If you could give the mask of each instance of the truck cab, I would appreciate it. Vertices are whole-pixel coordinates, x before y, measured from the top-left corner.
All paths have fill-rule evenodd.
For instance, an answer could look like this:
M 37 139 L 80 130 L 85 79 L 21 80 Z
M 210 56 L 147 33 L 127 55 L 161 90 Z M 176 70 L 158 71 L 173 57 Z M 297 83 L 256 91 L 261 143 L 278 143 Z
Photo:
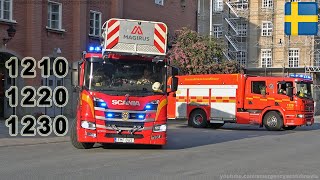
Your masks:
M 156 31 L 158 26 L 165 27 L 163 23 L 155 22 L 120 19 L 111 19 L 106 22 L 104 29 L 105 43 L 100 47 L 90 47 L 88 52 L 85 52 L 79 66 L 79 83 L 76 85 L 79 93 L 79 100 L 76 118 L 71 127 L 71 142 L 74 147 L 81 149 L 85 149 L 92 148 L 95 143 L 108 144 L 146 144 L 161 147 L 167 143 L 167 94 L 176 91 L 179 82 L 175 76 L 179 71 L 175 68 L 167 65 L 165 59 L 166 51 L 152 43 L 143 41 L 151 41 L 151 37 L 144 37 L 143 33 L 139 34 L 135 34 L 135 28 L 151 36 Z M 115 29 L 119 31 L 117 36 L 122 37 L 114 42 L 114 33 Z M 169 78 L 171 79 L 170 84 L 167 84 Z M 140 49 L 141 45 L 146 49 Z M 134 35 L 125 34 L 129 32 Z M 126 51 L 123 47 L 127 47 Z
M 261 124 L 260 120 L 262 120 L 267 129 L 279 129 L 282 125 L 284 129 L 293 129 L 298 126 L 305 125 L 312 125 L 314 122 L 313 116 L 314 110 L 314 102 L 312 98 L 312 83 L 311 79 L 287 77 L 282 78 L 278 77 L 248 77 L 246 81 L 244 108 L 255 113 L 261 114 L 261 118 L 252 119 L 253 123 L 257 123 Z M 270 111 L 275 111 L 279 113 L 278 115 Z M 279 118 L 283 119 L 282 123 Z

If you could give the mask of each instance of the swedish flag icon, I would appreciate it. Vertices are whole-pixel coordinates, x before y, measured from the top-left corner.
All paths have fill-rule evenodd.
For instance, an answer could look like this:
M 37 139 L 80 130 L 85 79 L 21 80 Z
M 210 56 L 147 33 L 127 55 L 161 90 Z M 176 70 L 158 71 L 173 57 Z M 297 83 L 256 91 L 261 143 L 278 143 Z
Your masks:
M 285 34 L 294 36 L 299 35 L 317 35 L 318 31 L 318 7 L 317 3 L 313 2 L 287 2 L 285 5 Z

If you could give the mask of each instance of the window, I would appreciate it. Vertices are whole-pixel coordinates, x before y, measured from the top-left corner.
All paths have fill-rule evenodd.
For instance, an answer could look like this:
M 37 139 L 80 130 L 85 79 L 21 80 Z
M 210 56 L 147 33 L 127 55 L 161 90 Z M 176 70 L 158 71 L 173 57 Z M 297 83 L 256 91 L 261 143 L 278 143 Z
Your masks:
M 236 3 L 236 9 L 239 10 L 244 10 L 248 9 L 248 0 L 237 0 Z
M 164 6 L 164 0 L 155 0 L 155 4 L 159 5 Z
M 246 53 L 244 52 L 238 52 L 236 55 L 237 60 L 239 64 L 245 66 L 246 64 Z
M 99 12 L 94 11 L 90 11 L 90 30 L 89 35 L 96 36 L 100 36 L 101 34 L 101 13 Z
M 247 24 L 239 24 L 237 28 L 238 28 L 239 35 L 242 36 L 246 36 L 247 34 Z
M 289 67 L 299 67 L 299 49 L 295 49 L 291 48 L 290 50 L 289 48 Z
M 273 6 L 273 0 L 263 0 L 262 3 L 262 8 L 272 8 Z
M 272 65 L 272 53 L 271 49 L 262 49 L 261 52 L 261 66 L 264 67 L 271 67 Z
M 5 20 L 13 21 L 12 20 L 12 0 L 0 0 L 0 19 Z
M 270 36 L 272 35 L 272 31 L 273 27 L 272 22 L 268 21 L 264 21 L 263 23 L 262 21 L 262 36 Z
M 222 12 L 223 10 L 223 0 L 215 0 L 213 3 L 213 11 L 216 12 Z
M 266 82 L 264 81 L 252 81 L 251 86 L 251 93 L 258 94 L 262 94 L 262 91 L 265 90 L 266 86 Z
M 215 24 L 217 25 L 213 25 L 213 35 L 215 38 L 219 38 L 222 37 L 222 25 L 220 24 Z
M 285 95 L 287 94 L 286 90 L 287 92 L 287 87 L 292 87 L 293 85 L 293 83 L 289 81 L 285 82 L 287 81 L 281 81 L 283 82 L 278 82 L 277 85 L 277 93 L 280 94 Z
M 320 52 L 318 49 L 315 53 L 314 61 L 314 65 L 312 66 L 320 66 Z
M 49 1 L 48 4 L 48 28 L 60 30 L 62 29 L 62 4 L 60 3 Z

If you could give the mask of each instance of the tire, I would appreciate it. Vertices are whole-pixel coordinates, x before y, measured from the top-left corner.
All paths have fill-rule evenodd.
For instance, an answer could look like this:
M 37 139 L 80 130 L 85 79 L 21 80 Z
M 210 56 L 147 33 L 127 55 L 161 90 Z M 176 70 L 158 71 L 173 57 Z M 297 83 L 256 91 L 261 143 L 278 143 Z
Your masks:
M 197 128 L 204 128 L 208 126 L 207 118 L 206 114 L 203 110 L 199 109 L 198 109 L 194 111 L 190 114 L 189 121 L 192 127 Z
M 95 143 L 84 143 L 78 142 L 77 137 L 77 133 L 76 124 L 77 120 L 76 119 L 72 122 L 70 132 L 70 139 L 73 146 L 78 149 L 89 149 L 93 147 Z
M 267 130 L 272 131 L 277 131 L 281 130 L 281 129 L 283 126 L 283 119 L 279 113 L 274 111 L 272 111 L 268 112 L 264 117 L 263 120 L 263 124 Z
M 293 130 L 298 126 L 289 126 L 287 127 L 283 127 L 284 130 Z
M 215 129 L 217 129 L 221 128 L 224 124 L 225 123 L 211 123 L 210 126 L 211 127 Z

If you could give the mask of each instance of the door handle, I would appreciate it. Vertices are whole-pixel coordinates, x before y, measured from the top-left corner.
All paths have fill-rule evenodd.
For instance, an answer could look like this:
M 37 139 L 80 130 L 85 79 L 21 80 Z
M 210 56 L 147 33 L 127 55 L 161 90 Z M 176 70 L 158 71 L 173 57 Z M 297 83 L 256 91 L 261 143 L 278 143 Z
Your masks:
M 248 101 L 248 104 L 253 104 L 252 101 Z

